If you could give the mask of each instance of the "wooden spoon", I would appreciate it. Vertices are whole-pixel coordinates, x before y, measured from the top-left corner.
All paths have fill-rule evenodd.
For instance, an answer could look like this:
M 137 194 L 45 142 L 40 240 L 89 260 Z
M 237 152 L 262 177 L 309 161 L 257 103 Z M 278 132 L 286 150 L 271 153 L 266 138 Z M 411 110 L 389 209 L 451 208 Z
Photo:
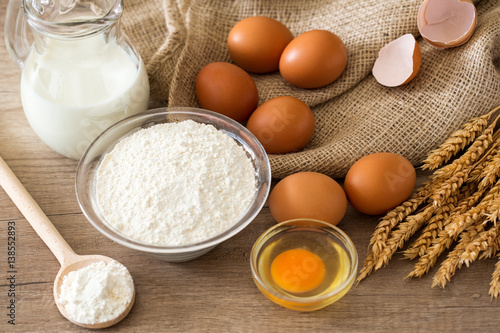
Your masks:
M 65 308 L 57 302 L 64 276 L 71 272 L 87 266 L 95 262 L 105 261 L 107 264 L 114 259 L 104 256 L 98 255 L 77 255 L 63 238 L 38 205 L 16 177 L 2 158 L 0 156 L 0 185 L 5 191 L 16 205 L 36 232 L 49 248 L 55 256 L 61 265 L 61 267 L 54 281 L 54 296 L 58 309 L 65 318 L 77 325 L 92 329 L 105 328 L 114 325 L 123 319 L 129 312 L 133 305 L 135 298 L 135 288 L 134 288 L 132 300 L 121 314 L 114 319 L 104 322 L 100 322 L 93 324 L 85 324 L 77 322 L 70 318 Z

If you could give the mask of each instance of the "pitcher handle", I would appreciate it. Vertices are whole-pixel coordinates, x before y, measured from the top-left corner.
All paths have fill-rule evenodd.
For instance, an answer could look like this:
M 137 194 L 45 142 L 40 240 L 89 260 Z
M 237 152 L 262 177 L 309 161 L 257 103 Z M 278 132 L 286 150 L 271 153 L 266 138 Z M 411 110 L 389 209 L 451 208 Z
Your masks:
M 6 13 L 4 33 L 5 33 L 5 41 L 8 52 L 17 65 L 22 68 L 31 48 L 30 44 L 27 37 L 27 21 L 24 14 L 23 0 L 10 0 L 7 9 Z

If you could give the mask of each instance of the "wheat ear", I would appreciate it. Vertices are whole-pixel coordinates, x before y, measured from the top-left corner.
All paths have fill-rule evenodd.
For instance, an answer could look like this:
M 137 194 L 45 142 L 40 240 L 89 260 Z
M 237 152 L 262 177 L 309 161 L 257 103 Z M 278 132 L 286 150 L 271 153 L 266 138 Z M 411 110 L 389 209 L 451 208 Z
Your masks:
M 369 252 L 364 261 L 363 267 L 361 269 L 356 280 L 357 285 L 373 271 L 375 266 L 375 261 L 373 252 Z
M 418 207 L 428 198 L 430 191 L 430 183 L 426 183 L 413 194 L 412 197 L 399 206 L 389 212 L 381 219 L 374 232 L 370 241 L 369 248 L 371 245 L 371 249 L 365 258 L 363 266 L 358 275 L 357 284 L 366 277 L 374 270 L 379 257 L 386 246 L 386 242 L 392 229 L 408 216 L 417 210 Z
M 492 115 L 497 109 L 494 109 L 487 114 L 477 117 L 471 119 L 466 123 L 462 125 L 462 128 L 452 133 L 450 137 L 436 149 L 431 152 L 423 162 L 422 170 L 434 170 L 441 166 L 462 150 L 476 138 L 478 134 L 482 132 L 486 127 Z
M 469 266 L 471 262 L 475 261 L 478 257 L 481 252 L 488 250 L 491 244 L 493 244 L 495 239 L 498 238 L 500 230 L 500 224 L 497 224 L 486 230 L 481 231 L 467 246 L 464 251 L 460 257 L 460 261 L 466 264 L 466 266 Z
M 491 214 L 494 212 L 500 201 L 499 194 L 500 196 L 500 180 L 498 180 L 495 185 L 488 191 L 478 204 L 470 209 L 465 213 L 455 217 L 447 226 L 446 224 L 445 230 L 451 238 L 456 238 L 458 234 L 470 225 L 474 224 L 477 220 L 484 219 L 484 214 Z
M 488 182 L 495 182 L 495 175 L 493 174 L 497 171 L 490 167 L 493 156 L 497 151 L 498 142 L 495 141 L 480 158 L 473 164 L 458 164 L 454 173 L 447 179 L 443 180 L 438 190 L 437 190 L 432 194 L 431 198 L 436 206 L 441 205 L 444 200 L 451 195 L 459 194 L 461 192 L 461 188 L 464 183 L 468 183 L 469 186 L 472 185 L 480 179 L 484 180 L 485 186 L 478 186 L 480 190 L 487 187 L 492 184 Z M 471 174 L 476 170 L 481 170 L 479 175 L 475 176 L 475 181 L 469 181 Z M 494 140 L 497 140 L 497 132 L 493 136 Z
M 431 183 L 426 181 L 419 189 L 417 189 L 409 199 L 389 212 L 381 219 L 374 232 L 370 240 L 371 249 L 375 256 L 376 257 L 383 249 L 391 231 L 391 230 L 408 216 L 417 210 L 417 209 L 429 196 L 432 190 Z
M 389 239 L 387 241 L 387 245 L 379 257 L 374 270 L 380 269 L 383 265 L 387 265 L 395 252 L 404 245 L 404 243 L 430 219 L 436 209 L 434 206 L 429 204 L 422 211 L 417 214 L 408 216 L 406 220 L 398 225 L 397 229 L 392 232 Z
M 470 227 L 464 232 L 460 235 L 460 240 L 459 242 L 452 251 L 450 251 L 446 259 L 441 264 L 435 275 L 433 277 L 432 287 L 438 286 L 444 288 L 447 282 L 451 280 L 451 277 L 455 274 L 456 270 L 461 268 L 463 262 L 461 258 L 466 251 L 468 247 L 471 243 L 484 228 L 483 224 L 478 224 L 480 225 Z
M 434 206 L 438 207 L 442 205 L 445 200 L 449 197 L 454 195 L 461 191 L 459 190 L 467 179 L 470 173 L 473 170 L 474 166 L 470 165 L 465 166 L 459 165 L 456 170 L 452 176 L 442 183 L 438 190 L 437 190 L 432 194 L 431 199 L 433 202 Z
M 497 299 L 500 295 L 500 255 L 498 255 L 498 260 L 495 266 L 494 272 L 493 272 L 491 281 L 490 282 L 490 286 L 489 293 L 492 299 L 494 298 Z
M 500 175 L 500 150 L 496 149 L 490 156 L 490 158 L 485 161 L 484 166 L 479 177 L 480 181 L 478 185 L 479 188 L 486 188 L 494 184 L 496 180 Z
M 453 176 L 456 170 L 461 166 L 461 170 L 465 170 L 468 166 L 473 164 L 480 159 L 487 150 L 489 146 L 493 143 L 494 139 L 493 135 L 495 128 L 497 122 L 499 117 L 497 116 L 494 120 L 473 143 L 469 147 L 460 157 L 456 159 L 451 163 L 446 165 L 439 169 L 435 171 L 433 175 L 433 179 L 440 178 L 448 179 Z
M 426 250 L 430 245 L 433 239 L 435 239 L 439 231 L 442 230 L 444 221 L 448 218 L 449 214 L 455 209 L 456 201 L 452 198 L 448 204 L 441 206 L 434 216 L 433 215 L 427 224 L 421 232 L 419 236 L 403 253 L 404 257 L 407 259 L 414 259 L 425 254 Z
M 426 274 L 436 263 L 440 255 L 448 248 L 452 245 L 453 241 L 457 238 L 458 234 L 455 235 L 448 232 L 445 226 L 445 229 L 441 230 L 436 238 L 432 243 L 425 254 L 419 258 L 419 261 L 415 265 L 413 270 L 407 277 L 420 277 Z M 474 224 L 480 223 L 486 218 L 481 212 L 477 214 L 473 214 L 474 218 L 469 218 L 464 228 L 465 228 Z M 471 210 L 476 208 L 474 206 Z M 461 218 L 461 214 L 459 218 Z
M 449 201 L 447 205 L 443 205 L 441 213 L 433 217 L 417 239 L 408 247 L 404 253 L 406 258 L 410 259 L 414 259 L 419 256 L 422 257 L 426 253 L 428 248 L 438 236 L 438 235 L 445 226 L 450 223 L 453 217 L 463 214 L 469 210 L 478 202 L 485 192 L 485 189 L 479 191 L 473 192 L 475 188 L 475 184 L 468 184 L 463 189 L 463 191 L 457 195 L 457 200 Z
M 489 245 L 480 256 L 479 259 L 491 258 L 492 257 L 497 253 L 500 248 L 500 236 L 494 239 L 493 240 L 491 244 L 489 244 Z
M 438 258 L 457 238 L 461 232 L 470 226 L 475 225 L 484 221 L 488 218 L 487 216 L 497 210 L 500 199 L 498 196 L 498 190 L 500 186 L 500 180 L 482 199 L 479 204 L 471 208 L 465 213 L 458 215 L 453 215 L 451 222 L 446 225 L 445 228 L 438 233 L 438 237 L 434 240 L 431 247 L 429 247 L 427 253 L 420 258 L 413 270 L 408 276 L 411 277 L 420 277 L 427 273 L 435 264 Z

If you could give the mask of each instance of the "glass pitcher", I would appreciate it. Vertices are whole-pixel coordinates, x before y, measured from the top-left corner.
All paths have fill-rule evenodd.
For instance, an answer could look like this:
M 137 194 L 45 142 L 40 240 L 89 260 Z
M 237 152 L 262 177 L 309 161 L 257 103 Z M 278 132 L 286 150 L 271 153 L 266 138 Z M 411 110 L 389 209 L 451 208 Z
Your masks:
M 79 159 L 89 144 L 105 129 L 119 120 L 147 109 L 149 98 L 149 84 L 145 67 L 140 57 L 126 36 L 120 32 L 120 19 L 123 9 L 123 0 L 10 0 L 7 10 L 5 33 L 7 48 L 14 61 L 22 68 L 21 87 L 21 99 L 24 112 L 30 125 L 43 142 L 62 155 L 75 159 Z

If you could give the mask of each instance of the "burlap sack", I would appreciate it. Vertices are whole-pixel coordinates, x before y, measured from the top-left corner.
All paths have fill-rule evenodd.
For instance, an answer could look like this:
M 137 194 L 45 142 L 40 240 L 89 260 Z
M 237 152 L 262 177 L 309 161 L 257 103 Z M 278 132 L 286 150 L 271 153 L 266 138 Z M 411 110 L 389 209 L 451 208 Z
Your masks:
M 286 83 L 279 74 L 252 75 L 258 87 L 261 103 L 276 96 L 291 95 L 304 101 L 313 109 L 317 128 L 313 140 L 303 151 L 284 155 L 270 155 L 273 177 L 280 178 L 298 171 L 317 171 L 336 177 L 343 177 L 351 165 L 362 156 L 376 152 L 396 152 L 406 157 L 415 165 L 420 164 L 424 157 L 467 119 L 485 113 L 500 103 L 500 0 L 477 0 L 478 24 L 472 38 L 463 46 L 445 50 L 436 49 L 418 37 L 422 53 L 422 66 L 418 75 L 410 84 L 395 88 L 386 88 L 377 83 L 370 73 L 380 47 L 406 33 L 419 36 L 416 19 L 421 0 L 310 0 L 267 1 L 138 0 L 125 0 L 124 30 L 138 49 L 146 63 L 150 79 L 152 96 L 163 101 L 170 106 L 198 106 L 194 89 L 196 76 L 200 69 L 210 62 L 221 61 L 232 62 L 227 50 L 226 39 L 231 28 L 243 18 L 259 15 L 275 18 L 285 24 L 295 36 L 312 29 L 324 29 L 334 32 L 345 42 L 348 52 L 348 64 L 344 73 L 336 82 L 323 88 L 306 90 L 294 87 Z

